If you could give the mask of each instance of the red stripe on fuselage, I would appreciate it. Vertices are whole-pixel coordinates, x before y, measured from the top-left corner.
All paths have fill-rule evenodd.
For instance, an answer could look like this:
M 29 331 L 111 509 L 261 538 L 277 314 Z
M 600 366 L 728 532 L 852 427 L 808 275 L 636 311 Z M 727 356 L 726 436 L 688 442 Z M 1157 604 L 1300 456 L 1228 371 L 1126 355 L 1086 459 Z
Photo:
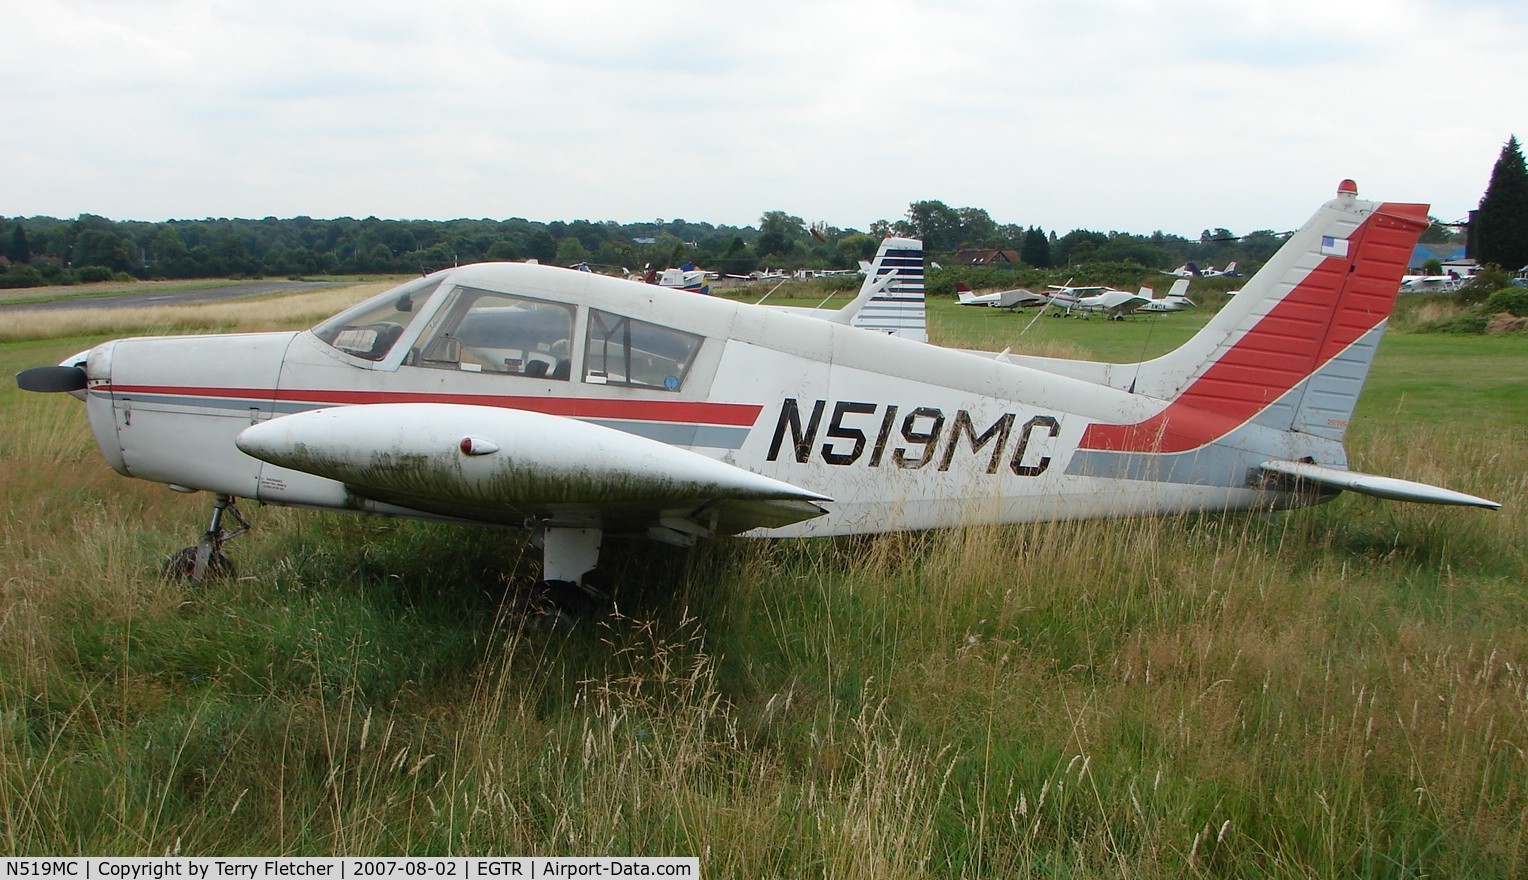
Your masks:
M 1392 310 L 1399 285 L 1419 232 L 1427 224 L 1427 205 L 1385 203 L 1348 237 L 1348 257 L 1327 257 L 1160 413 L 1133 425 L 1089 424 L 1079 444 L 1082 449 L 1137 452 L 1182 452 L 1201 447 L 1237 429 L 1386 319 Z
M 440 403 L 524 410 L 573 418 L 626 420 L 751 427 L 762 410 L 761 405 L 699 402 L 457 394 L 416 392 L 319 390 L 315 389 L 266 389 L 196 386 L 102 385 L 92 389 L 120 394 L 146 394 L 185 397 L 215 397 L 334 406 L 391 403 Z

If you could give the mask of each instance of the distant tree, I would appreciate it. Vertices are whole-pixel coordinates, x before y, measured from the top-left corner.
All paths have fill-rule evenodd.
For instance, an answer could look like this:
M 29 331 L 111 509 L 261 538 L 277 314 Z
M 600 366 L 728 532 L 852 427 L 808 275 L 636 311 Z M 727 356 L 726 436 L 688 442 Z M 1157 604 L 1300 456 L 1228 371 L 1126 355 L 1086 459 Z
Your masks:
M 1246 276 L 1274 255 L 1287 239 L 1287 235 L 1276 234 L 1273 230 L 1265 229 L 1249 232 L 1241 238 L 1238 258 L 1239 264 L 1238 271 Z
M 590 258 L 590 252 L 578 238 L 571 235 L 562 239 L 557 246 L 555 261 L 558 265 L 570 266 L 580 263 L 587 262 Z
M 1423 244 L 1446 244 L 1455 242 L 1458 236 L 1455 230 L 1449 226 L 1443 224 L 1434 217 L 1429 216 L 1429 227 L 1421 233 L 1419 242 Z
M 488 246 L 485 256 L 489 261 L 515 261 L 520 259 L 520 252 L 513 242 L 506 240 L 497 240 Z
M 540 262 L 549 263 L 555 261 L 557 250 L 557 243 L 550 233 L 544 228 L 535 231 L 528 237 L 525 248 L 529 257 L 533 258 Z
M 90 228 L 81 233 L 75 242 L 73 262 L 76 267 L 95 266 L 108 268 L 113 272 L 126 272 L 133 268 L 134 261 L 131 247 L 128 241 L 116 232 L 110 230 Z
M 773 256 L 789 256 L 795 249 L 797 240 L 804 234 L 804 222 L 801 218 L 790 215 L 782 211 L 768 211 L 760 219 L 761 234 L 757 243 L 757 255 L 761 260 Z
M 715 264 L 715 270 L 725 274 L 744 275 L 755 270 L 757 266 L 757 260 L 750 251 L 745 241 L 739 236 L 734 236 L 729 243 L 726 250 Z
M 165 225 L 155 236 L 151 246 L 152 262 L 151 271 L 154 276 L 169 278 L 178 278 L 191 277 L 194 271 L 189 256 L 189 251 L 184 241 L 173 226 Z
M 1165 249 L 1137 236 L 1122 233 L 1110 235 L 1108 242 L 1100 247 L 1093 258 L 1099 260 L 1113 262 L 1133 262 L 1150 268 L 1167 268 L 1171 258 Z
M 360 270 L 366 272 L 385 272 L 393 270 L 393 253 L 385 243 L 377 242 L 364 254 L 359 256 L 358 261 Z
M 5 257 L 13 264 L 24 264 L 30 262 L 31 256 L 31 249 L 24 229 L 20 223 L 15 223 L 9 242 L 4 253 Z
M 1496 162 L 1486 191 L 1479 205 L 1475 220 L 1476 257 L 1480 262 L 1493 264 L 1515 270 L 1528 264 L 1528 171 L 1519 142 L 1513 134 L 1503 148 Z
M 881 239 L 885 237 L 859 233 L 851 233 L 838 240 L 837 249 L 843 260 L 847 265 L 854 266 L 861 260 L 871 260 L 878 249 Z
M 1050 268 L 1053 264 L 1049 238 L 1045 234 L 1039 227 L 1030 227 L 1024 234 L 1021 258 L 1024 263 L 1036 268 Z
M 964 225 L 960 213 L 939 200 L 926 200 L 910 203 L 906 216 L 911 236 L 922 240 L 925 251 L 934 253 L 952 251 L 959 247 L 964 236 Z
M 958 240 L 955 242 L 956 246 L 993 246 L 999 243 L 1000 238 L 997 225 L 985 209 L 966 207 L 956 209 L 956 216 L 959 222 Z
M 1078 229 L 1068 233 L 1053 243 L 1051 250 L 1053 265 L 1068 265 L 1093 259 L 1099 248 L 1108 243 L 1108 236 L 1099 232 Z

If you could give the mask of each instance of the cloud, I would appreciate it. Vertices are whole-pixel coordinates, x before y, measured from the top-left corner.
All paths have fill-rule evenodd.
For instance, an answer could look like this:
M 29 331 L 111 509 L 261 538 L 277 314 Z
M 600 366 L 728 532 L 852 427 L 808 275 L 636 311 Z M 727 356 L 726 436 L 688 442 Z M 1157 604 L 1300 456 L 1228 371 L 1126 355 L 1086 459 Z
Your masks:
M 1524 79 L 1527 15 L 1508 2 L 1217 3 L 1182 0 L 1149 6 L 1100 0 L 1069 4 L 964 0 L 946 4 L 783 1 L 765 8 L 666 0 L 637 5 L 579 0 L 561 4 L 345 2 L 55 2 L 25 4 L 13 12 L 13 50 L 0 57 L 0 114 L 25 123 L 0 131 L 2 212 L 154 218 L 229 215 L 648 219 L 661 216 L 746 225 L 773 208 L 851 228 L 898 216 L 918 198 L 986 208 L 999 222 L 1139 231 L 1293 227 L 1347 175 L 1371 196 L 1430 201 L 1450 220 L 1475 204 L 1506 135 L 1528 133 L 1524 112 L 1471 82 L 1477 70 L 1504 84 Z

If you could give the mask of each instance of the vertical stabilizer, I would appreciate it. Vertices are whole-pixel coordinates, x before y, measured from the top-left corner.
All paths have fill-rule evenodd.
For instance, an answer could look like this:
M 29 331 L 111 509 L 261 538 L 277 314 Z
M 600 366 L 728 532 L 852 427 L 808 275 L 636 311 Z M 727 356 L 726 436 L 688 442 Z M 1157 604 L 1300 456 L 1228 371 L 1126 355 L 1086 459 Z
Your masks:
M 887 237 L 881 244 L 874 260 L 867 271 L 862 294 L 886 276 L 893 276 L 884 283 L 884 287 L 869 298 L 850 321 L 851 326 L 925 342 L 927 338 L 924 286 L 924 266 L 922 242 L 918 239 Z
M 1359 201 L 1352 181 L 1343 181 L 1336 198 L 1322 207 L 1245 286 L 1242 292 L 1185 345 L 1163 357 L 1130 367 L 1129 386 L 1136 393 L 1166 399 L 1169 405 L 1152 417 L 1134 425 L 1092 425 L 1083 439 L 1084 448 L 1125 450 L 1186 451 L 1213 441 L 1248 423 L 1341 441 L 1392 307 L 1412 249 L 1428 222 L 1426 205 Z

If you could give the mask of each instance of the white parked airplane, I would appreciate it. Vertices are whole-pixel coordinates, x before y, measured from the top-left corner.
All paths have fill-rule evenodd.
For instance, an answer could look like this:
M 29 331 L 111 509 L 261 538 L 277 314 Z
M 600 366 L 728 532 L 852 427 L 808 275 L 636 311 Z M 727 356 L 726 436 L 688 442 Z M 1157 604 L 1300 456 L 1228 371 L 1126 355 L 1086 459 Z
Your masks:
M 1403 275 L 1399 289 L 1401 293 L 1436 292 L 1453 292 L 1459 290 L 1465 283 L 1461 276 L 1455 272 L 1451 271 L 1446 274 L 1440 275 Z
M 957 282 L 957 300 L 960 305 L 973 306 L 984 306 L 1010 310 L 1033 305 L 1044 305 L 1050 300 L 1047 296 L 1022 288 L 998 291 L 984 294 L 976 294 L 963 282 Z
M 1085 317 L 1094 314 L 1104 314 L 1111 320 L 1122 320 L 1125 315 L 1132 313 L 1150 301 L 1151 289 L 1143 286 L 1137 293 L 1100 286 L 1077 287 L 1069 285 L 1049 285 L 1047 296 L 1049 303 L 1061 309 L 1056 315 L 1080 315 Z
M 1195 306 L 1192 300 L 1187 297 L 1186 293 L 1191 280 L 1187 278 L 1179 278 L 1174 283 L 1166 296 L 1157 298 L 1152 287 L 1142 287 L 1142 293 L 1148 297 L 1148 302 L 1138 307 L 1137 312 L 1153 312 L 1160 313 L 1181 311 Z
M 453 521 L 530 530 L 543 546 L 543 578 L 578 585 L 595 566 L 606 536 L 633 535 L 684 545 L 712 535 L 807 536 L 901 531 L 977 524 L 1294 507 L 1325 501 L 1343 489 L 1406 501 L 1496 507 L 1492 501 L 1440 488 L 1348 470 L 1343 437 L 1416 238 L 1428 223 L 1426 205 L 1362 202 L 1349 181 L 1198 335 L 1162 358 L 1125 365 L 958 351 L 916 341 L 922 334 L 922 260 L 917 241 L 889 238 L 849 315 L 771 309 L 559 268 L 520 264 L 472 264 L 417 279 L 300 332 L 120 339 L 16 377 L 26 391 L 67 391 L 85 400 L 92 430 L 108 463 L 121 474 L 215 494 L 213 520 L 201 542 L 172 558 L 171 569 L 193 577 L 228 571 L 223 520 L 237 498 L 311 508 Z M 876 311 L 873 332 L 846 324 Z
M 1193 262 L 1186 263 L 1174 270 L 1163 273 L 1183 278 L 1206 277 L 1241 277 L 1236 270 L 1236 261 L 1231 261 L 1224 270 L 1218 270 L 1211 266 L 1202 270 Z

